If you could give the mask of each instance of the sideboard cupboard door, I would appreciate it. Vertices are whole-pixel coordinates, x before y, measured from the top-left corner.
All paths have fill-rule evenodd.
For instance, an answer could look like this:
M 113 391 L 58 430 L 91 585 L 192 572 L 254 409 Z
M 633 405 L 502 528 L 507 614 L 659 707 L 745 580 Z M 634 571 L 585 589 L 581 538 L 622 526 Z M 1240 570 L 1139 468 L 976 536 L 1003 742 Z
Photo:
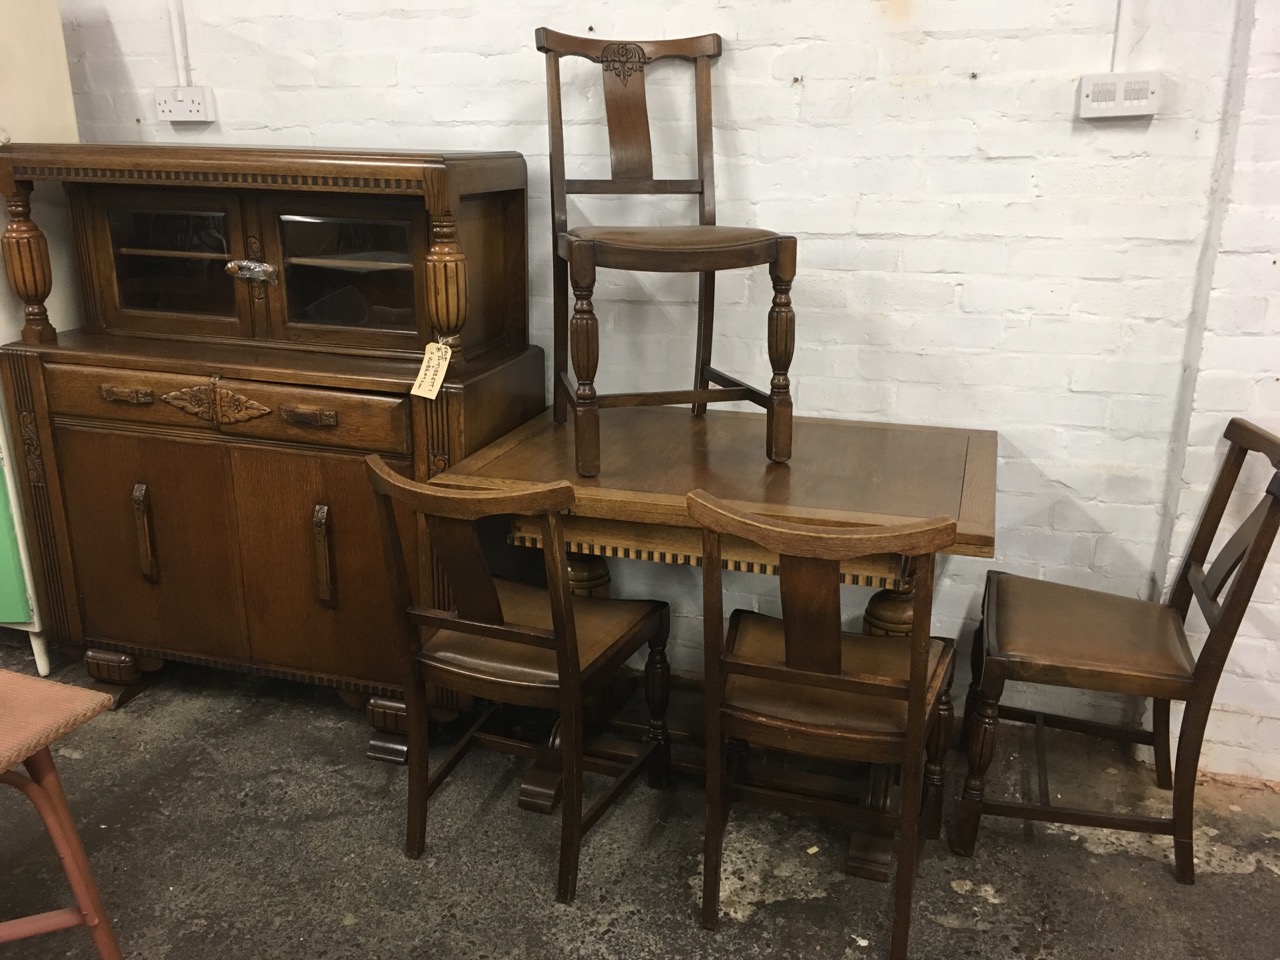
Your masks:
M 227 273 L 227 264 L 261 255 L 257 238 L 246 238 L 239 197 L 233 193 L 166 187 L 144 189 L 104 186 L 91 191 L 91 299 L 97 326 L 113 331 L 182 336 L 241 338 L 253 336 L 250 298 L 262 294 L 261 285 L 245 283 Z
M 60 425 L 56 433 L 70 543 L 87 641 L 105 641 L 220 659 L 245 660 L 249 655 L 240 596 L 241 573 L 236 545 L 236 521 L 227 484 L 228 456 L 226 448 L 217 444 L 150 437 Z
M 237 446 L 230 451 L 241 547 L 250 644 L 254 663 L 321 676 L 340 676 L 383 686 L 399 686 L 400 671 L 397 650 L 401 613 L 396 604 L 386 562 L 376 505 L 362 459 L 358 457 Z M 410 471 L 407 459 L 398 465 L 405 472 Z

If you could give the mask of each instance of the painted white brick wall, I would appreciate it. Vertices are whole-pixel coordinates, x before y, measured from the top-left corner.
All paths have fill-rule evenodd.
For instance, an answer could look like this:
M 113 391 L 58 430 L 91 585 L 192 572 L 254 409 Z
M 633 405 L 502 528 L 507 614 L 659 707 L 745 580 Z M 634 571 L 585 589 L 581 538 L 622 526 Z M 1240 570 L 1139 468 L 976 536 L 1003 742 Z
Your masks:
M 405 0 L 393 9 L 383 0 L 185 0 L 193 82 L 213 87 L 219 122 L 194 129 L 157 123 L 150 88 L 176 83 L 166 3 L 161 0 L 62 0 L 82 137 L 93 140 L 517 149 L 530 160 L 532 337 L 550 346 L 550 259 L 543 62 L 532 45 L 534 27 L 625 37 L 721 32 L 726 53 L 714 69 L 720 222 L 794 231 L 801 239 L 795 291 L 799 344 L 792 369 L 798 413 L 983 427 L 1000 431 L 997 566 L 1148 597 L 1159 590 L 1167 560 L 1159 539 L 1171 452 L 1182 449 L 1174 418 L 1230 64 L 1232 9 L 1200 0 L 1123 0 L 1117 40 L 1117 69 L 1163 69 L 1173 82 L 1157 119 L 1088 125 L 1071 119 L 1075 77 L 1108 69 L 1117 0 L 843 0 L 640 3 L 583 14 L 544 0 Z M 1267 108 L 1280 39 L 1273 24 L 1254 37 L 1259 84 L 1243 134 L 1255 166 L 1237 171 L 1250 200 L 1224 231 L 1239 280 L 1221 296 L 1247 297 L 1241 308 L 1214 307 L 1224 336 L 1273 347 L 1277 312 L 1266 262 L 1278 124 Z M 602 387 L 633 386 L 641 375 L 653 385 L 685 386 L 691 375 L 692 341 L 684 316 L 696 292 L 689 278 L 620 275 L 601 282 Z M 720 282 L 718 362 L 758 383 L 769 376 L 763 337 L 770 290 L 762 271 Z M 1257 351 L 1207 339 L 1203 397 L 1276 418 L 1280 395 Z M 674 599 L 676 668 L 699 670 L 698 580 L 694 572 L 623 563 L 614 568 L 619 590 L 658 593 Z M 935 630 L 969 639 L 986 563 L 950 558 L 940 581 Z M 676 92 L 674 68 L 654 71 L 658 155 L 670 155 L 693 110 Z M 1207 765 L 1280 777 L 1280 744 L 1257 743 L 1250 767 L 1238 750 L 1209 751 Z M 1270 706 L 1240 704 L 1241 718 L 1273 718 L 1278 682 L 1275 655 L 1243 662 L 1244 675 L 1272 691 Z M 599 99 L 578 115 L 572 148 L 588 162 L 603 163 L 605 141 L 587 128 Z M 1279 633 L 1274 614 L 1249 626 L 1260 650 Z M 1132 704 L 1099 700 L 1098 713 L 1132 713 Z M 763 589 L 746 578 L 742 596 L 758 599 Z

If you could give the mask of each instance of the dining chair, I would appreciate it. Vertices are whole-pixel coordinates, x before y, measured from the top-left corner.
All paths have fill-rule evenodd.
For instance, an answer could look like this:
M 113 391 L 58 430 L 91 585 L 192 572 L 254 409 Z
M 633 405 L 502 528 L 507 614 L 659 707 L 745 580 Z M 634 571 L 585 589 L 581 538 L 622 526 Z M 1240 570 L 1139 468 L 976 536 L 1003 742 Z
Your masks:
M 796 268 L 796 238 L 757 228 L 718 226 L 716 217 L 710 62 L 721 55 L 721 38 L 715 34 L 659 41 L 619 41 L 569 36 L 541 27 L 535 34 L 537 49 L 546 55 L 549 128 L 553 266 L 553 390 L 555 422 L 563 423 L 573 408 L 576 470 L 581 476 L 595 476 L 600 470 L 599 409 L 608 407 L 692 403 L 695 416 L 704 412 L 707 402 L 749 401 L 767 410 L 765 451 L 770 461 L 787 462 L 792 448 L 792 403 L 788 373 L 794 350 L 794 313 L 789 295 Z M 699 274 L 699 290 L 693 389 L 598 394 L 595 383 L 600 353 L 597 316 L 593 300 L 598 268 L 617 270 Z M 752 387 L 712 366 L 716 271 L 763 265 L 769 268 L 774 294 L 768 316 L 767 346 L 773 373 L 768 392 Z M 655 177 L 646 88 L 647 68 L 661 60 L 693 61 L 697 176 L 689 180 Z M 564 57 L 581 57 L 601 65 L 604 109 L 610 147 L 610 177 L 589 179 L 567 179 L 560 65 Z M 684 195 L 698 199 L 698 224 L 647 226 L 569 225 L 568 197 L 576 195 Z M 569 286 L 576 299 L 570 311 Z M 570 359 L 576 379 L 568 377 Z
M 572 596 L 559 514 L 574 504 L 574 488 L 567 482 L 516 485 L 493 491 L 464 491 L 405 479 L 376 455 L 366 458 L 368 474 L 377 496 L 388 561 L 405 615 L 401 647 L 403 683 L 407 710 L 409 780 L 405 852 L 414 859 L 425 851 L 427 801 L 471 747 L 478 743 L 513 755 L 558 761 L 562 779 L 561 830 L 557 900 L 567 904 L 575 897 L 581 839 L 640 772 L 647 770 L 651 786 L 666 787 L 671 753 L 666 723 L 670 671 L 665 652 L 669 628 L 669 606 L 665 602 Z M 606 684 L 635 652 L 646 646 L 645 691 L 650 714 L 648 741 L 630 763 L 584 755 L 583 700 L 600 700 Z M 498 579 L 490 573 L 475 524 L 502 514 L 536 517 L 541 529 L 547 588 Z M 419 556 L 414 544 L 401 542 L 396 503 L 424 519 L 432 552 L 442 567 L 456 607 L 451 611 L 415 604 L 408 557 Z M 438 687 L 489 702 L 460 741 L 433 771 L 429 769 L 428 689 Z M 488 729 L 500 704 L 557 710 L 559 753 Z M 587 811 L 583 811 L 583 769 L 617 775 L 610 787 Z
M 702 911 L 702 926 L 712 930 L 718 925 L 722 850 L 731 799 L 744 798 L 792 811 L 863 822 L 897 834 L 890 957 L 906 958 L 914 877 L 922 838 L 939 836 L 945 755 L 952 725 L 949 689 L 955 664 L 952 642 L 929 636 L 936 553 L 954 543 L 957 524 L 948 516 L 888 527 L 859 528 L 810 526 L 746 513 L 700 489 L 687 495 L 688 514 L 703 527 L 706 747 L 707 772 Z M 729 770 L 731 753 L 737 758 L 744 748 L 778 751 L 821 760 L 895 765 L 901 771 L 898 809 L 877 810 L 813 793 L 792 793 L 743 781 Z M 841 630 L 840 562 L 884 554 L 899 556 L 903 581 L 914 588 L 912 632 L 909 637 L 859 635 Z M 747 610 L 734 610 L 724 631 L 720 536 L 742 537 L 779 556 L 780 619 Z
M 1193 819 L 1196 776 L 1205 730 L 1218 681 L 1280 524 L 1280 438 L 1236 417 L 1225 430 L 1228 447 L 1167 600 L 1161 603 L 993 571 L 988 572 L 981 619 L 972 650 L 973 677 L 964 708 L 969 765 L 951 845 L 956 854 L 972 855 L 982 814 L 1173 836 L 1176 880 L 1194 883 Z M 1064 729 L 1153 747 L 1157 786 L 1173 790 L 1172 816 L 1161 817 L 1084 809 L 1051 803 L 1041 726 Z M 1145 731 L 1011 707 L 1000 703 L 1007 680 L 1150 698 L 1153 704 L 1153 730 Z M 986 799 L 985 778 L 994 755 L 1000 719 L 1037 725 L 1038 803 Z M 1223 540 L 1211 564 L 1208 559 L 1244 464 L 1252 453 L 1270 460 L 1271 477 L 1260 500 L 1237 529 Z M 1185 625 L 1193 598 L 1209 628 L 1199 654 L 1192 652 Z M 1185 701 L 1174 769 L 1170 770 L 1170 701 Z
M 76 906 L 0 922 L 0 944 L 83 925 L 88 928 L 100 960 L 120 960 L 122 955 L 82 845 L 49 748 L 55 742 L 110 707 L 113 700 L 106 694 L 0 669 L 0 782 L 19 790 L 35 807 L 61 860 Z M 27 770 L 25 775 L 16 769 L 19 763 Z

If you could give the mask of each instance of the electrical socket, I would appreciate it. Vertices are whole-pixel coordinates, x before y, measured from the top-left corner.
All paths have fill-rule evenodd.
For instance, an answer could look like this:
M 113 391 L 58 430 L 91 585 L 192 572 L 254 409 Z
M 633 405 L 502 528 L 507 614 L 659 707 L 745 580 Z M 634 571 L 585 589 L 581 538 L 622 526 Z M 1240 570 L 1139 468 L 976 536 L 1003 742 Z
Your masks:
M 1166 84 L 1162 74 L 1155 72 L 1087 74 L 1080 79 L 1077 89 L 1077 116 L 1081 119 L 1152 117 L 1156 115 Z
M 214 120 L 210 88 L 202 86 L 189 86 L 187 87 L 155 88 L 157 114 L 160 120 L 172 122 L 208 122 Z

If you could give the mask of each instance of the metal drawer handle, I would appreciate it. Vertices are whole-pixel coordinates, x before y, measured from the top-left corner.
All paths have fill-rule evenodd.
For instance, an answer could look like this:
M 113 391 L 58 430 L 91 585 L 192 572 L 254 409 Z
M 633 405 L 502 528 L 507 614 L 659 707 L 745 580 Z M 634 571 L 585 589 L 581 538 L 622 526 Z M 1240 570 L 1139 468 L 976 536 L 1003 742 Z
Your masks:
M 282 405 L 279 409 L 281 419 L 289 423 L 302 424 L 320 427 L 337 427 L 339 422 L 338 412 L 333 410 L 309 409 Z
M 119 402 L 137 406 L 149 405 L 154 402 L 154 395 L 151 390 L 142 388 L 128 388 L 104 384 L 100 388 L 100 392 L 103 399 L 113 402 Z
M 254 281 L 262 281 L 273 285 L 278 284 L 278 270 L 276 266 L 256 260 L 243 259 L 230 261 L 226 264 L 225 271 L 228 275 L 240 279 Z

